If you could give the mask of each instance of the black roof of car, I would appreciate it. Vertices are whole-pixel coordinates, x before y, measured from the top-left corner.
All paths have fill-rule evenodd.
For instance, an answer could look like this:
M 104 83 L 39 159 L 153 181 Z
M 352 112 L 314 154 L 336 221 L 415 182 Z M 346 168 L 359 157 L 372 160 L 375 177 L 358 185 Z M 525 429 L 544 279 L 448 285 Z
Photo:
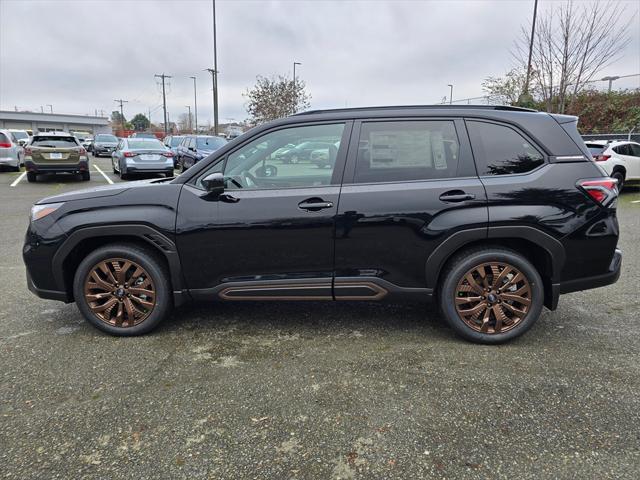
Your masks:
M 537 112 L 537 110 L 507 105 L 420 105 L 406 105 L 402 106 L 384 106 L 362 107 L 316 110 L 311 110 L 298 113 L 293 116 L 319 114 L 343 113 L 350 112 L 365 113 L 383 111 L 408 110 L 471 110 L 497 110 L 510 111 Z

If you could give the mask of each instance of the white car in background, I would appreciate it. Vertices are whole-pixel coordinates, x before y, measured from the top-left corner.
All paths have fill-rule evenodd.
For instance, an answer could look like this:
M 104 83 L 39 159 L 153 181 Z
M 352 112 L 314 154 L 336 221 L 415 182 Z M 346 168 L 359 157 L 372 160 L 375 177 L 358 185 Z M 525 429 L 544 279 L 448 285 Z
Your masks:
M 606 172 L 610 176 L 618 180 L 618 186 L 620 192 L 625 184 L 640 184 L 640 143 L 621 140 L 606 141 L 608 140 L 588 140 L 584 142 L 591 152 L 594 159 Z
M 10 130 L 0 130 L 0 166 L 4 166 L 8 167 L 14 171 L 19 171 L 24 161 L 24 148 L 19 144 L 18 140 Z

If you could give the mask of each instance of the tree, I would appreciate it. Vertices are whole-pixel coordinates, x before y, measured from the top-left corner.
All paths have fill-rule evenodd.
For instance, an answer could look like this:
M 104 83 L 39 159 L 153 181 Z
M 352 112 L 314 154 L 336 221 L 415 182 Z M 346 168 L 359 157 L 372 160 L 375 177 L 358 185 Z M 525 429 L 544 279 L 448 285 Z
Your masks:
M 150 128 L 150 122 L 148 118 L 143 114 L 139 113 L 134 116 L 130 122 L 136 131 L 143 131 Z
M 126 118 L 122 116 L 120 112 L 118 111 L 112 111 L 111 118 L 112 123 L 115 125 L 119 126 L 124 125 L 122 124 L 126 122 Z
M 492 101 L 508 104 L 515 105 L 518 101 L 524 87 L 526 73 L 520 69 L 514 68 L 503 77 L 488 77 L 483 81 L 482 86 L 483 90 L 490 96 Z
M 558 5 L 554 4 L 538 18 L 533 45 L 531 82 L 544 102 L 546 111 L 564 113 L 573 97 L 586 88 L 604 68 L 619 59 L 622 51 L 630 41 L 629 28 L 633 20 L 632 16 L 626 14 L 625 7 L 618 1 L 584 3 L 577 7 L 571 0 Z M 526 69 L 530 42 L 530 27 L 523 25 L 521 36 L 516 40 L 513 54 L 521 70 Z
M 267 78 L 267 77 L 258 76 L 254 87 L 243 95 L 247 100 L 247 111 L 250 116 L 249 121 L 253 124 L 258 124 L 291 115 L 310 106 L 310 96 L 306 92 L 306 85 L 304 81 L 297 79 L 295 81 L 282 76 Z

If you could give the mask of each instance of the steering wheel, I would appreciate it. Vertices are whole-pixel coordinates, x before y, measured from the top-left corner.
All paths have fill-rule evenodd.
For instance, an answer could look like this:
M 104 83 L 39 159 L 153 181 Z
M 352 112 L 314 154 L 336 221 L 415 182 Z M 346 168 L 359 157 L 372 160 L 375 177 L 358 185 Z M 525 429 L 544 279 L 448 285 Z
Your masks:
M 247 170 L 246 170 L 242 172 L 247 187 L 250 187 L 257 186 L 257 181 L 255 177 Z

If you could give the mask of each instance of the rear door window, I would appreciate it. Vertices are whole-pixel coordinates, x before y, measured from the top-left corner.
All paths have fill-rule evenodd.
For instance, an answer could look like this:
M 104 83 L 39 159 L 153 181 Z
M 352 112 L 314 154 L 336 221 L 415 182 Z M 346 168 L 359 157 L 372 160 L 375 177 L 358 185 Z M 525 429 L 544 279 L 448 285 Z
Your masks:
M 364 183 L 424 180 L 439 178 L 451 178 L 457 176 L 460 146 L 456 132 L 454 121 L 448 120 L 429 120 L 427 121 L 388 121 L 364 122 L 361 127 L 356 162 L 356 169 L 354 179 L 355 183 Z
M 495 175 L 518 174 L 532 171 L 544 163 L 544 156 L 535 146 L 520 133 L 508 126 L 479 121 L 467 121 L 466 122 L 479 175 Z

